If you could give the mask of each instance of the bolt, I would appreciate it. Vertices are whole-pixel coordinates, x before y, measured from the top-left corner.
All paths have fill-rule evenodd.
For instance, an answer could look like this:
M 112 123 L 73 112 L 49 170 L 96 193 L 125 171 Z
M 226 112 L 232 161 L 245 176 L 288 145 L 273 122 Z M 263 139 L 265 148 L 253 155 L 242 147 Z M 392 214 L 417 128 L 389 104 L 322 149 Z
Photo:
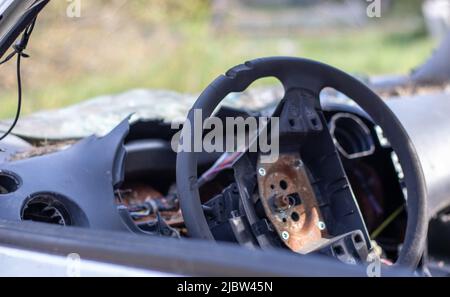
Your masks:
M 281 236 L 284 240 L 288 240 L 289 238 L 289 233 L 287 231 L 283 231 L 281 234 Z
M 258 171 L 259 175 L 264 176 L 266 175 L 266 172 L 264 168 L 259 168 Z
M 321 230 L 325 230 L 326 226 L 326 225 L 323 221 L 319 221 L 317 224 L 318 228 Z

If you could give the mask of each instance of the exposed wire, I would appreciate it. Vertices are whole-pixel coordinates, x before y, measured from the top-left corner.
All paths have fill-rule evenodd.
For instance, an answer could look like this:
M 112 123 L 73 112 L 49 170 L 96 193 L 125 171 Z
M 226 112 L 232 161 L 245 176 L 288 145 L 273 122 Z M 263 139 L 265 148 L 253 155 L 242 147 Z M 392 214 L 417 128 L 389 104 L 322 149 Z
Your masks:
M 404 204 L 399 207 L 382 222 L 380 226 L 375 229 L 370 235 L 371 238 L 374 239 L 379 236 L 380 233 L 391 223 L 399 216 L 404 209 L 405 208 L 405 204 Z
M 15 56 L 17 55 L 17 63 L 16 70 L 17 76 L 18 92 L 17 107 L 14 119 L 12 123 L 6 132 L 5 131 L 1 137 L 0 135 L 0 141 L 6 138 L 13 130 L 17 124 L 20 116 L 22 105 L 22 89 L 21 66 L 21 59 L 30 57 L 24 51 L 26 48 L 31 34 L 34 28 L 36 22 L 35 18 L 32 23 L 26 28 L 19 42 L 17 42 L 13 47 L 13 51 L 5 59 L 0 62 L 0 65 L 4 64 L 11 60 Z

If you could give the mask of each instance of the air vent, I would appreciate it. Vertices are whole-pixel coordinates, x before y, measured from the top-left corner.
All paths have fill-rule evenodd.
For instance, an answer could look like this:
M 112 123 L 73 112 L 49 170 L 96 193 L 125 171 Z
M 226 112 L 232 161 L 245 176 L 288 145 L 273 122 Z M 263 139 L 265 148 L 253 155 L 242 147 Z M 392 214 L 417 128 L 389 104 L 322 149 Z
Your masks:
M 64 205 L 61 201 L 63 197 L 59 195 L 51 193 L 39 193 L 32 196 L 24 206 L 22 212 L 22 221 L 30 221 L 54 224 L 59 225 L 66 226 L 71 225 L 71 221 L 69 213 Z
M 1 171 L 0 174 L 0 195 L 4 195 L 9 194 L 15 192 L 18 188 L 20 184 L 18 178 L 17 178 L 9 172 Z

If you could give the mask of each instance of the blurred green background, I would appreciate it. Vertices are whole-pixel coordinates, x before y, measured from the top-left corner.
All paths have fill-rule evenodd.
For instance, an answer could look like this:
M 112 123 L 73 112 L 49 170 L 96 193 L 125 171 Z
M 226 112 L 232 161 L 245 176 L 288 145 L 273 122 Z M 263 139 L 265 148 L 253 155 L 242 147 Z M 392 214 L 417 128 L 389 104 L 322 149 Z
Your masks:
M 299 24 L 286 24 L 276 27 L 264 22 L 265 18 L 271 18 L 272 22 L 283 20 L 283 12 L 290 15 L 303 8 L 274 5 L 264 0 L 265 5 L 256 5 L 250 0 L 245 8 L 229 4 L 223 9 L 223 1 L 193 0 L 81 0 L 81 18 L 68 18 L 66 11 L 69 1 L 52 1 L 40 16 L 28 49 L 31 59 L 24 60 L 22 69 L 24 80 L 24 114 L 43 109 L 57 108 L 81 101 L 97 95 L 116 93 L 133 88 L 160 88 L 192 93 L 199 92 L 218 75 L 234 65 L 255 57 L 277 55 L 290 55 L 311 58 L 325 62 L 352 73 L 369 75 L 406 73 L 429 56 L 436 43 L 427 34 L 421 14 L 421 1 L 411 0 L 394 0 L 391 7 L 382 13 L 381 18 L 374 18 L 352 24 L 327 25 L 327 16 L 318 14 L 306 17 L 324 25 L 302 26 L 299 15 Z M 0 68 L 0 118 L 9 118 L 13 116 L 16 106 L 16 87 L 15 62 L 10 62 Z M 259 24 L 252 27 L 252 21 Z

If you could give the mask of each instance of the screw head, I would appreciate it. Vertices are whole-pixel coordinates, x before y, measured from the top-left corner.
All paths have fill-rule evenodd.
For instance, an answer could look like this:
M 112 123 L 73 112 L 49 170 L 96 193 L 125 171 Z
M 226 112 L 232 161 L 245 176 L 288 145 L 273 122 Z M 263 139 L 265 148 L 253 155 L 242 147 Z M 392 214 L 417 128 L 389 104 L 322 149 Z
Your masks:
M 284 240 L 288 240 L 289 238 L 289 233 L 287 231 L 283 231 L 281 234 L 281 236 Z
M 302 168 L 304 164 L 303 164 L 302 160 L 299 159 L 295 161 L 294 166 L 298 169 Z
M 264 168 L 260 168 L 259 167 L 258 172 L 260 176 L 265 176 L 266 174 L 266 170 Z
M 317 224 L 318 228 L 321 230 L 325 230 L 326 226 L 326 225 L 323 221 L 319 221 Z

